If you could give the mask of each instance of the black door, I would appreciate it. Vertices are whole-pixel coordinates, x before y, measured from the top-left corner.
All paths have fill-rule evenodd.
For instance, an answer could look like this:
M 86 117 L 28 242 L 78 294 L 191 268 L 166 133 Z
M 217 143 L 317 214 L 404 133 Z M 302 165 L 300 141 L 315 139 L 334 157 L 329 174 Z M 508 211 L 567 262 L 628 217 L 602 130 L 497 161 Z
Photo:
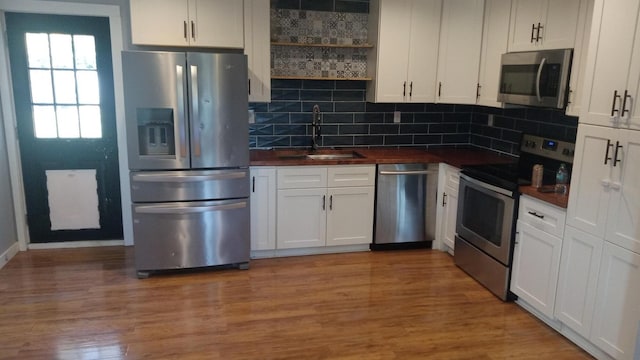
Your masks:
M 33 243 L 61 241 L 122 239 L 122 226 L 114 97 L 109 24 L 109 18 L 13 13 L 6 13 L 7 31 L 20 151 L 30 239 Z

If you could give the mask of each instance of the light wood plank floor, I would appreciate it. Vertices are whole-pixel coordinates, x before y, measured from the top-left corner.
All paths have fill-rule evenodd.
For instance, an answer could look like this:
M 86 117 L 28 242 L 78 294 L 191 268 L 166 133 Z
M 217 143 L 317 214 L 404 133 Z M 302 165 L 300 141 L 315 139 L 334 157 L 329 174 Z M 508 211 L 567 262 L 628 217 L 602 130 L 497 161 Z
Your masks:
M 15 359 L 326 359 L 587 359 L 591 357 L 515 304 L 501 302 L 455 266 L 450 256 L 441 252 L 426 250 L 375 252 L 254 260 L 249 271 L 235 270 L 205 271 L 156 276 L 143 280 L 136 279 L 132 248 L 111 247 L 82 249 L 36 250 L 20 253 L 0 271 L 0 358 Z

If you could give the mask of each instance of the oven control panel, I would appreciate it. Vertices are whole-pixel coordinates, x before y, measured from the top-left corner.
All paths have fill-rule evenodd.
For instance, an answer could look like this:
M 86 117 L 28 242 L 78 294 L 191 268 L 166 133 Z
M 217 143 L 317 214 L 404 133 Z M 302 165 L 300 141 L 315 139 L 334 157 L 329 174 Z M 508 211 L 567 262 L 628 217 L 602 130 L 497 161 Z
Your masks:
M 525 134 L 523 137 L 521 145 L 521 151 L 569 163 L 573 163 L 573 158 L 575 150 L 575 143 L 568 142 Z

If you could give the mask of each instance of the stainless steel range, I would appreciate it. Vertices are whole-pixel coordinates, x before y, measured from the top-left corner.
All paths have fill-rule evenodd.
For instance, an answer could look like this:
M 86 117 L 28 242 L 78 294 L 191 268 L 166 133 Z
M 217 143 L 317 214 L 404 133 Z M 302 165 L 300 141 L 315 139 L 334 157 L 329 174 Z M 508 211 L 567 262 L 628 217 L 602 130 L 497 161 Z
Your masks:
M 454 260 L 457 265 L 482 284 L 502 300 L 509 300 L 515 296 L 509 292 L 510 274 L 515 237 L 519 195 L 518 189 L 519 185 L 530 185 L 533 164 L 541 164 L 545 167 L 544 183 L 554 184 L 554 175 L 561 163 L 572 164 L 574 144 L 557 140 L 538 137 L 524 134 L 521 144 L 521 157 L 510 164 L 493 164 L 463 168 L 461 172 L 457 216 Z

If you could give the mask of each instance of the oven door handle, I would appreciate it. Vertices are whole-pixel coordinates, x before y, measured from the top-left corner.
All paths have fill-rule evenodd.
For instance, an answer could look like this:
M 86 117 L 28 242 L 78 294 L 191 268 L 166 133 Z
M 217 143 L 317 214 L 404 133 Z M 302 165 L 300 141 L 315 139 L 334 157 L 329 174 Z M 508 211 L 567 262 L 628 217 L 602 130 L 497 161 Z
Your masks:
M 459 178 L 463 179 L 468 182 L 489 190 L 493 191 L 511 198 L 513 198 L 513 192 L 484 182 L 474 179 L 464 174 L 461 174 Z
M 542 72 L 544 66 L 546 62 L 546 58 L 542 58 L 542 59 L 538 68 L 536 79 L 536 95 L 539 102 L 542 102 L 542 100 L 540 92 L 540 84 Z

